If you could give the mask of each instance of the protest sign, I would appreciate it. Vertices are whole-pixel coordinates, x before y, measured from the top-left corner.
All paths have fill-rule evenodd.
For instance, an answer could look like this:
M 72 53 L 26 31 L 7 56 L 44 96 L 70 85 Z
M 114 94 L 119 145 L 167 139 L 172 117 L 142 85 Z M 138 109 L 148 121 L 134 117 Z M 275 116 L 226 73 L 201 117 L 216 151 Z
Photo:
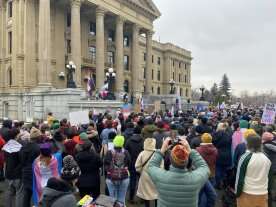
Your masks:
M 276 104 L 266 104 L 264 110 L 262 118 L 261 123 L 269 125 L 270 124 L 274 124 L 275 120 L 276 110 Z
M 154 110 L 155 112 L 159 112 L 161 109 L 161 101 L 155 101 L 154 104 Z
M 76 126 L 82 124 L 89 124 L 89 118 L 88 116 L 89 112 L 87 111 L 78 111 L 74 112 L 70 112 L 69 115 L 69 119 L 72 126 Z

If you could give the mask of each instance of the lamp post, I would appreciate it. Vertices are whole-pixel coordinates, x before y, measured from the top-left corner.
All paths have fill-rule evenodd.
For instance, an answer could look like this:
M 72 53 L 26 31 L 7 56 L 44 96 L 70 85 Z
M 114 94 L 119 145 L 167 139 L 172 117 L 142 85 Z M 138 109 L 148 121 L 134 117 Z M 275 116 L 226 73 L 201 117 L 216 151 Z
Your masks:
M 108 85 L 108 99 L 111 100 L 115 100 L 115 96 L 112 91 L 113 82 L 115 82 L 116 74 L 117 73 L 115 73 L 113 68 L 109 68 L 108 71 L 107 73 L 106 71 L 106 77 Z
M 175 93 L 175 89 L 174 84 L 175 86 L 175 82 L 172 78 L 169 82 L 171 88 L 170 89 L 170 94 L 174 94 Z
M 66 65 L 67 71 L 68 69 L 67 78 L 67 88 L 76 88 L 76 85 L 73 79 L 73 73 L 75 73 L 76 67 L 76 66 L 73 61 L 68 61 L 70 62 Z
M 201 92 L 201 94 L 200 101 L 204 101 L 205 100 L 204 95 L 205 87 L 203 85 L 199 88 Z

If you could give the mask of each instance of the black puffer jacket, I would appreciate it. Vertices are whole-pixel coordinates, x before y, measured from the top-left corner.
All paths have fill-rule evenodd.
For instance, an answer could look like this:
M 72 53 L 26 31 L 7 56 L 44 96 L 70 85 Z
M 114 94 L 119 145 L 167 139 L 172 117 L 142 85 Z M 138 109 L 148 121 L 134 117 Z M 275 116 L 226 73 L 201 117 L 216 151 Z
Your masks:
M 131 159 L 131 165 L 130 163 L 131 170 L 135 170 L 135 164 L 139 154 L 140 154 L 141 151 L 143 151 L 143 147 L 144 141 L 141 135 L 139 134 L 135 134 L 126 142 L 125 149 L 129 152 Z
M 90 151 L 82 151 L 76 154 L 76 161 L 78 164 L 81 170 L 81 174 L 78 180 L 78 187 L 82 188 L 87 187 L 95 187 L 100 185 L 100 168 L 102 165 L 103 164 L 101 159 L 99 155 L 94 152 Z
M 218 131 L 214 133 L 213 138 L 213 143 L 217 149 L 218 150 L 217 165 L 228 167 L 230 167 L 232 163 L 231 147 L 232 145 L 232 135 L 230 132 L 222 131 Z
M 276 174 L 276 139 L 275 137 L 273 141 L 269 141 L 264 143 L 263 144 L 264 153 L 267 155 L 271 162 L 271 167 L 273 174 Z
M 3 122 L 3 126 L 0 130 L 0 134 L 6 142 L 10 140 L 11 139 L 10 134 L 9 132 L 12 127 L 12 121 L 10 120 L 6 120 Z
M 25 189 L 29 189 L 32 190 L 32 182 L 33 178 L 32 167 L 33 162 L 39 155 L 40 154 L 40 150 L 39 145 L 35 142 L 30 142 L 23 146 L 21 150 L 22 164 L 22 176 L 24 187 Z

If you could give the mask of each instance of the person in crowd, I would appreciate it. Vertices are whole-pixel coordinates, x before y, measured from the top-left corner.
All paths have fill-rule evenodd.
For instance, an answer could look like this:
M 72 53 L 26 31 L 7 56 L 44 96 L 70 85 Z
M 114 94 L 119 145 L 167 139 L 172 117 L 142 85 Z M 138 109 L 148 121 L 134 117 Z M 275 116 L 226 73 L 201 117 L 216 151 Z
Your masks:
M 17 135 L 21 132 L 18 129 L 14 128 L 10 129 L 6 135 L 8 137 L 7 142 L 3 147 L 2 149 L 4 153 L 5 165 L 5 176 L 7 183 L 7 188 L 5 191 L 5 206 L 8 207 L 13 207 L 13 201 L 15 201 L 15 205 L 16 207 L 20 207 L 22 206 L 23 198 L 23 192 L 22 171 L 22 163 L 20 151 L 21 151 L 22 146 L 16 139 Z
M 4 165 L 5 161 L 4 157 L 4 153 L 2 149 L 5 144 L 6 144 L 5 140 L 3 139 L 1 135 L 0 136 L 0 182 L 5 180 L 4 171 Z
M 234 122 L 233 125 L 234 132 L 232 136 L 232 146 L 231 151 L 232 155 L 232 159 L 234 159 L 234 155 L 236 147 L 237 147 L 239 143 L 240 144 L 244 142 L 244 138 L 243 133 L 241 130 L 240 126 L 240 122 Z
M 42 143 L 44 144 L 40 144 L 40 155 L 34 160 L 33 167 L 33 202 L 36 207 L 37 207 L 40 201 L 41 201 L 42 193 L 43 188 L 45 187 L 49 178 L 54 177 L 58 177 L 59 175 L 58 166 L 58 162 L 56 158 L 52 155 L 52 147 L 51 143 Z
M 198 127 L 201 128 L 198 130 L 202 133 L 200 134 L 206 133 L 210 133 L 208 134 L 212 133 L 212 129 L 208 126 L 208 118 L 207 116 L 203 116 L 199 118 L 199 123 Z
M 110 196 L 114 198 L 120 202 L 124 205 L 125 205 L 125 200 L 127 191 L 129 184 L 129 172 L 130 164 L 131 162 L 129 153 L 123 148 L 124 144 L 124 137 L 119 135 L 117 135 L 114 139 L 113 141 L 114 145 L 114 150 L 109 150 L 104 160 L 105 168 L 107 171 L 106 183 L 109 191 Z
M 12 138 L 8 135 L 10 135 L 9 131 L 12 129 L 12 120 L 8 120 L 10 119 L 6 120 L 3 121 L 3 125 L 0 131 L 0 134 L 5 141 L 6 142 L 7 142 Z
M 124 132 L 123 131 L 123 135 L 125 138 L 125 144 L 128 140 L 129 139 L 130 139 L 134 133 L 134 123 L 131 121 L 130 121 L 126 123 L 126 128 Z
M 70 155 L 74 157 L 75 155 L 75 148 L 77 144 L 73 139 L 75 135 L 75 130 L 74 132 L 73 128 L 69 128 L 63 133 L 65 133 L 64 136 L 65 136 L 64 145 L 65 152 L 63 153 L 63 157 L 67 156 L 65 155 Z
M 263 149 L 265 154 L 267 155 L 271 162 L 271 178 L 270 176 L 271 185 L 269 191 L 270 198 L 270 202 L 272 201 L 276 201 L 276 139 L 273 133 L 266 132 L 262 134 Z
M 271 165 L 271 162 L 263 152 L 262 154 L 262 142 L 261 138 L 257 135 L 250 135 L 247 139 L 247 153 L 243 154 L 239 161 L 238 166 L 236 180 L 236 185 L 235 187 L 237 199 L 237 207 L 268 207 L 268 178 Z
M 143 143 L 144 141 L 141 135 L 141 129 L 138 125 L 134 128 L 133 135 L 126 141 L 125 148 L 129 153 L 131 158 L 131 162 L 129 170 L 130 172 L 130 193 L 129 198 L 131 203 L 134 203 L 134 198 L 137 184 L 137 180 L 138 176 L 135 167 L 135 163 L 137 159 L 138 156 L 143 149 Z
M 191 150 L 188 142 L 183 138 L 178 145 L 174 146 L 170 154 L 171 156 L 171 162 L 172 164 L 169 171 L 164 170 L 160 168 L 161 163 L 166 151 L 171 147 L 171 138 L 167 138 L 164 142 L 161 149 L 156 151 L 153 157 L 149 162 L 148 171 L 150 177 L 155 185 L 158 192 L 158 207 L 172 206 L 177 207 L 198 207 L 198 195 L 200 190 L 208 179 L 209 175 L 209 169 L 206 163 L 199 154 L 199 153 L 194 150 Z M 192 161 L 193 165 L 195 169 L 191 171 L 186 170 L 189 158 L 189 156 Z
M 169 133 L 165 130 L 164 126 L 164 122 L 161 120 L 159 121 L 158 121 L 156 125 L 157 125 L 157 128 L 153 135 L 153 138 L 157 139 L 156 140 L 156 149 L 161 149 L 162 144 L 164 139 L 168 137 L 169 135 Z
M 232 139 L 232 134 L 231 134 L 225 130 L 229 127 L 227 123 L 219 123 L 216 131 L 213 136 L 213 143 L 215 147 L 216 147 L 218 151 L 218 155 L 216 165 L 216 177 L 215 175 L 216 181 L 216 188 L 221 189 L 222 187 L 222 180 L 225 178 L 227 170 L 232 167 L 232 157 L 231 153 Z
M 198 207 L 215 207 L 217 197 L 217 193 L 216 193 L 215 189 L 210 181 L 207 181 L 201 190 L 199 194 L 199 198 Z
M 20 153 L 22 158 L 22 171 L 23 191 L 23 195 L 24 197 L 22 206 L 25 207 L 30 207 L 31 205 L 32 192 L 33 184 L 33 177 L 32 166 L 35 159 L 40 155 L 40 151 L 39 142 L 41 138 L 42 135 L 39 129 L 33 127 L 30 132 L 30 142 L 23 146 Z
M 102 130 L 100 137 L 102 142 L 102 145 L 108 144 L 109 133 L 114 132 L 116 133 L 116 131 L 113 127 L 113 123 L 112 120 L 106 120 L 106 128 Z
M 147 171 L 149 162 L 153 155 L 155 151 L 156 147 L 156 139 L 151 138 L 147 138 L 144 142 L 144 149 L 139 155 L 136 161 L 135 165 L 136 171 L 141 174 L 140 175 L 137 192 L 137 196 L 142 199 L 143 199 L 145 203 L 145 207 L 150 207 L 150 201 L 155 201 L 155 206 L 157 206 L 157 202 L 158 194 L 156 188 L 151 179 Z M 163 163 L 161 163 L 162 167 Z
M 252 135 L 256 135 L 258 134 L 254 131 L 256 130 L 251 129 L 247 129 L 246 132 L 245 130 L 243 134 L 244 140 L 245 141 L 237 145 L 236 150 L 235 148 L 234 156 L 233 160 L 234 168 L 237 168 L 240 157 L 246 152 L 246 148 L 247 148 L 246 146 L 247 138 Z
M 46 186 L 43 190 L 41 202 L 42 207 L 62 207 L 60 206 L 69 207 L 76 207 L 76 202 L 77 204 L 76 198 L 74 194 L 76 190 L 75 189 L 75 184 L 81 173 L 80 169 L 73 157 L 69 155 L 63 158 L 63 167 L 62 169 L 60 178 L 53 177 L 48 180 Z
M 212 143 L 212 138 L 211 134 L 205 133 L 201 136 L 201 138 L 202 142 L 199 147 L 195 148 L 207 163 L 210 170 L 210 174 L 209 179 L 212 185 L 213 185 L 214 187 L 215 183 L 216 163 L 218 152 L 216 148 Z
M 97 131 L 96 127 L 94 123 L 90 123 L 90 124 L 87 130 L 88 139 L 90 140 L 93 145 L 94 148 L 97 153 L 100 153 L 102 145 Z
M 87 138 L 81 145 L 81 151 L 79 151 L 76 155 L 76 161 L 78 164 L 81 170 L 81 174 L 78 180 L 77 185 L 79 189 L 80 195 L 82 198 L 86 195 L 90 195 L 91 196 L 95 199 L 100 195 L 100 169 L 102 166 L 102 160 L 99 155 L 95 151 L 91 149 L 92 144 Z

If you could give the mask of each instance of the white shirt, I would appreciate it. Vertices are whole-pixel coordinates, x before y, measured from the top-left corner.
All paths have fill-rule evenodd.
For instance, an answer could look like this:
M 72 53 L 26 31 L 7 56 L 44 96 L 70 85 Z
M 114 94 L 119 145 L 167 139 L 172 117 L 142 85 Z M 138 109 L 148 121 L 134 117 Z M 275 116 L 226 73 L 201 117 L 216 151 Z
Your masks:
M 271 162 L 264 154 L 260 152 L 261 153 L 253 153 L 252 157 L 251 158 L 247 167 L 244 186 L 243 188 L 243 192 L 253 195 L 266 195 L 268 192 L 268 176 L 271 164 Z

